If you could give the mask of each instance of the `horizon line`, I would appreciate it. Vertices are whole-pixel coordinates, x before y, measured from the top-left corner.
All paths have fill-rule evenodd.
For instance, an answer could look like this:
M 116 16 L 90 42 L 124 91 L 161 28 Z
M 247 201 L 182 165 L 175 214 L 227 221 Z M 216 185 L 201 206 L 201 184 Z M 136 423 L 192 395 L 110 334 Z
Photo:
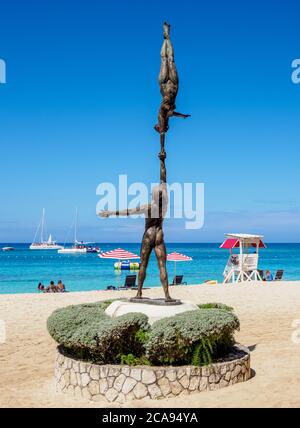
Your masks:
M 188 245 L 195 244 L 220 244 L 223 242 L 222 241 L 190 242 L 184 242 L 186 241 L 180 242 L 181 241 L 175 242 L 176 241 L 172 242 L 166 242 L 166 244 L 178 245 L 183 244 L 190 244 Z M 128 244 L 141 245 L 140 241 L 136 242 L 110 241 L 88 241 L 95 244 L 123 244 L 127 245 Z M 20 242 L 21 241 L 0 241 L 0 245 L 5 244 L 23 244 L 30 245 L 33 243 L 29 241 L 28 242 L 24 241 Z M 300 244 L 300 242 L 280 241 L 269 241 L 265 243 L 268 244 Z M 75 243 L 72 241 L 68 242 L 64 242 L 56 241 L 57 244 L 69 245 Z

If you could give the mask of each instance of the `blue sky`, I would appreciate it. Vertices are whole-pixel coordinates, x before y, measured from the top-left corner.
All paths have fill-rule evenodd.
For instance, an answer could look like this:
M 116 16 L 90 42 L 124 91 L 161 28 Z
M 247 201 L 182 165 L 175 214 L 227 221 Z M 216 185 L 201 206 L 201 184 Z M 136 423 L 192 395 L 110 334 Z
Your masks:
M 291 82 L 291 61 L 300 57 L 299 34 L 299 1 L 221 1 L 209 2 L 168 0 L 158 1 L 117 0 L 109 2 L 90 0 L 72 2 L 64 0 L 16 2 L 2 2 L 0 18 L 0 57 L 7 63 L 7 85 L 0 85 L 0 110 L 1 178 L 0 241 L 31 241 L 42 209 L 46 207 L 48 227 L 60 241 L 64 241 L 77 205 L 79 210 L 80 232 L 82 239 L 111 242 L 139 242 L 143 228 L 143 220 L 98 219 L 95 214 L 97 184 L 104 181 L 117 182 L 118 174 L 128 174 L 129 182 L 143 181 L 150 184 L 158 179 L 158 136 L 153 129 L 160 101 L 157 79 L 162 39 L 162 23 L 166 20 L 172 24 L 171 33 L 180 80 L 180 86 L 177 102 L 178 110 L 193 115 L 189 120 L 172 119 L 167 139 L 167 165 L 169 182 L 205 182 L 205 226 L 198 231 L 187 231 L 180 220 L 166 221 L 166 241 L 206 242 L 223 240 L 223 233 L 233 231 L 263 233 L 270 242 L 300 242 L 299 144 L 300 132 L 300 86 Z

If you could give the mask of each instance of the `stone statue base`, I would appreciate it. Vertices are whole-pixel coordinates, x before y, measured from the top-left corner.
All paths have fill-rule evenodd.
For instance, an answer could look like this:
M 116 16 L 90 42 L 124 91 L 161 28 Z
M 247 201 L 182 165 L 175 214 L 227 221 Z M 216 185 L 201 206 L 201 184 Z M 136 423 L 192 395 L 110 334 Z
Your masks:
M 114 301 L 105 311 L 107 315 L 113 318 L 130 313 L 143 313 L 148 316 L 149 322 L 152 325 L 156 321 L 163 318 L 170 317 L 183 312 L 195 310 L 199 310 L 198 306 L 190 302 L 186 301 L 165 302 L 165 299 L 148 299 L 144 298 L 142 299 L 133 299 L 137 302 L 127 301 Z
M 182 301 L 177 299 L 173 299 L 169 301 L 166 301 L 165 298 L 156 298 L 154 299 L 142 297 L 143 298 L 133 298 L 129 299 L 130 304 L 131 303 L 135 303 L 139 304 L 139 303 L 152 305 L 163 306 L 174 306 L 181 305 L 182 303 Z

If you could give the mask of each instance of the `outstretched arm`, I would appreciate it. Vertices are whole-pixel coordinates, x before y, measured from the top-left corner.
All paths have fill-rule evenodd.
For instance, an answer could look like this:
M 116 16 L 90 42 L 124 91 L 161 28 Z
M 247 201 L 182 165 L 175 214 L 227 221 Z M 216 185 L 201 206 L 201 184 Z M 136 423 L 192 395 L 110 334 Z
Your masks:
M 183 119 L 190 117 L 192 116 L 189 114 L 182 114 L 178 112 L 176 112 L 174 111 L 172 115 L 176 117 L 185 118 Z
M 101 211 L 97 214 L 101 217 L 120 216 L 128 216 L 136 214 L 143 214 L 147 211 L 148 207 L 148 205 L 144 205 L 136 208 L 120 210 L 113 211 L 103 210 L 105 211 Z

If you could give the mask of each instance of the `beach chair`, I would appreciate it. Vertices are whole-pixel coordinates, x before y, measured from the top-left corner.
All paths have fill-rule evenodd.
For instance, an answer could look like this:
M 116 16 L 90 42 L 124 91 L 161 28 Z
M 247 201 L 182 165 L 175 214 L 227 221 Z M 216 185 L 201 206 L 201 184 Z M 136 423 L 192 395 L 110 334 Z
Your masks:
M 260 276 L 262 281 L 263 281 L 264 277 L 264 270 L 260 270 L 259 268 L 258 272 Z
M 123 286 L 118 288 L 119 290 L 136 289 L 136 275 L 126 275 L 125 281 Z
M 282 280 L 283 276 L 284 270 L 277 270 L 275 277 L 276 278 L 273 280 L 278 281 Z
M 107 286 L 106 290 L 109 291 L 116 290 L 120 290 L 135 289 L 136 287 L 136 275 L 126 275 L 125 281 L 123 286 L 119 286 L 119 287 L 112 285 Z
M 183 275 L 176 275 L 175 277 L 174 275 L 173 281 L 171 285 L 186 285 L 187 283 L 182 281 L 183 279 Z

